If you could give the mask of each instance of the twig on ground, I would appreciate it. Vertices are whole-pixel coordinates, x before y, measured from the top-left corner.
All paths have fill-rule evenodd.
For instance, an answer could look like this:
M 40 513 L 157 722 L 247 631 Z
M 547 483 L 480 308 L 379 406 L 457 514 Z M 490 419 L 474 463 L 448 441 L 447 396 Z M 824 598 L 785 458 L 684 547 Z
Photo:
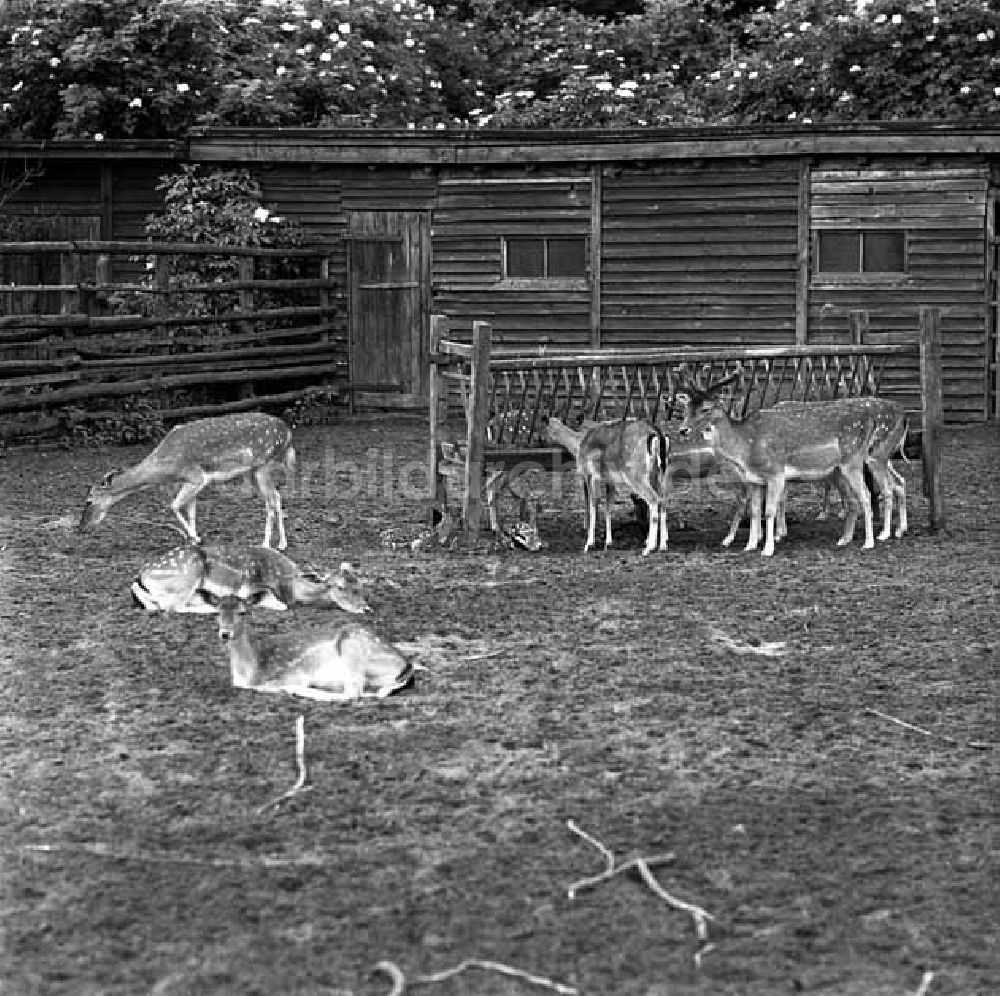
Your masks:
M 691 914 L 695 922 L 697 937 L 702 943 L 695 955 L 695 965 L 700 967 L 702 957 L 714 948 L 714 944 L 708 943 L 708 932 L 707 921 L 714 920 L 713 916 L 700 907 L 675 898 L 658 883 L 652 873 L 651 866 L 674 860 L 673 852 L 655 856 L 635 858 L 616 866 L 613 853 L 602 843 L 578 827 L 573 820 L 567 820 L 568 828 L 602 852 L 607 863 L 605 871 L 595 876 L 573 883 L 567 890 L 568 898 L 573 899 L 579 890 L 596 884 L 631 868 L 637 869 L 643 880 L 652 891 L 671 906 Z
M 616 864 L 613 853 L 602 843 L 581 829 L 571 818 L 567 823 L 568 828 L 573 832 L 601 851 L 605 858 L 607 866 L 604 872 L 582 879 L 571 884 L 566 891 L 569 899 L 575 898 L 576 893 L 583 889 L 592 887 L 609 878 L 636 867 L 639 860 L 644 860 L 650 867 L 671 862 L 675 859 L 674 851 L 642 858 L 631 859 L 621 864 Z
M 709 626 L 709 635 L 714 641 L 732 652 L 742 655 L 749 654 L 772 657 L 781 656 L 786 652 L 786 641 L 768 642 L 762 641 L 755 643 L 732 638 L 714 626 Z
M 577 996 L 578 992 L 576 988 L 498 962 L 475 959 L 466 959 L 457 966 L 435 973 L 416 976 L 409 982 L 409 986 L 422 986 L 444 981 L 472 968 L 477 968 L 524 980 L 532 984 L 550 989 L 565 996 Z M 392 961 L 379 961 L 374 970 L 389 975 L 394 985 L 388 996 L 403 996 L 407 985 L 405 975 Z
M 659 885 L 645 860 L 640 858 L 636 860 L 635 864 L 641 876 L 650 889 L 668 904 L 676 908 L 691 914 L 695 921 L 696 931 L 699 940 L 706 941 L 708 937 L 707 921 L 715 919 L 701 907 L 685 902 L 674 897 Z
M 990 749 L 997 745 L 988 742 L 972 740 L 964 741 L 914 725 L 873 708 L 867 708 L 863 711 L 925 736 L 938 739 L 956 746 L 962 746 L 977 749 Z
M 305 756 L 304 715 L 299 715 L 296 721 L 296 759 L 298 770 L 298 777 L 293 787 L 280 796 L 258 808 L 258 814 L 262 814 L 271 808 L 276 807 L 299 792 L 309 790 L 311 786 L 306 785 L 307 773 Z
M 931 983 L 934 978 L 935 973 L 931 971 L 926 971 L 923 975 L 920 985 L 914 996 L 926 996 Z

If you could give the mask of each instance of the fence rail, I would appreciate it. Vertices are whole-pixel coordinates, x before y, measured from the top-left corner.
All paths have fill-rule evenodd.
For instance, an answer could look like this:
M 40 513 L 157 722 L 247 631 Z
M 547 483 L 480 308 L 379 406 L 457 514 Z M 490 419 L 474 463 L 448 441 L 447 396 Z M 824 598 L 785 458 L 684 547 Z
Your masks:
M 74 417 L 88 419 L 88 407 L 98 400 L 155 394 L 157 415 L 167 421 L 222 407 L 229 410 L 288 404 L 319 385 L 338 403 L 348 404 L 348 354 L 344 293 L 331 274 L 329 247 L 315 245 L 283 248 L 136 241 L 64 241 L 56 242 L 0 242 L 0 411 L 4 416 L 3 436 L 39 435 L 52 410 L 67 405 L 84 406 Z M 174 274 L 173 264 L 202 260 L 219 269 L 219 280 L 199 278 L 199 271 Z M 16 422 L 12 413 L 32 413 L 35 422 Z

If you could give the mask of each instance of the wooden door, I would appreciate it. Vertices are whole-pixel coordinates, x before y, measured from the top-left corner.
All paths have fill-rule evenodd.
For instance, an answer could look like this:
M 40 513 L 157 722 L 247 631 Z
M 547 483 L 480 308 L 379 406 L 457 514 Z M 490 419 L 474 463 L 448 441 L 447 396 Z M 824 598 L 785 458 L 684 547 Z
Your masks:
M 422 211 L 353 211 L 349 217 L 350 279 L 350 370 L 354 404 L 359 407 L 411 408 L 425 404 L 427 395 L 430 300 L 430 215 Z

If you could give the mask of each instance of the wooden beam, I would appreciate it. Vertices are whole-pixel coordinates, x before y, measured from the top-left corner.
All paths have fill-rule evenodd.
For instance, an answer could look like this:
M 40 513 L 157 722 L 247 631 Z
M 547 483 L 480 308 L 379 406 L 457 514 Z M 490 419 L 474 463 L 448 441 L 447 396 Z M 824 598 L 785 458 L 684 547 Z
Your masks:
M 811 230 L 811 165 L 809 159 L 805 157 L 800 163 L 798 180 L 797 229 L 797 264 L 795 318 L 795 335 L 797 344 L 805 344 L 808 340 L 808 326 Z
M 488 322 L 475 321 L 473 325 L 473 355 L 471 365 L 470 394 L 467 411 L 467 450 L 463 502 L 463 522 L 466 540 L 474 542 L 478 538 L 481 520 L 485 445 L 488 414 L 490 351 L 492 342 L 492 327 Z
M 431 501 L 428 526 L 436 525 L 436 513 L 443 515 L 444 509 L 435 507 L 437 501 L 440 497 L 438 489 L 438 456 L 440 437 L 441 403 L 446 400 L 442 390 L 441 373 L 435 360 L 441 340 L 447 335 L 448 329 L 447 317 L 439 314 L 431 315 L 429 339 L 429 373 L 428 378 L 429 416 L 429 431 L 430 437 L 428 471 L 428 478 Z
M 602 291 L 602 252 L 603 196 L 602 167 L 594 165 L 591 170 L 591 182 L 590 287 L 591 291 L 590 306 L 590 344 L 592 348 L 601 348 Z
M 942 452 L 943 406 L 941 368 L 940 309 L 936 307 L 920 307 L 920 363 L 923 422 L 922 452 L 924 480 L 924 490 L 929 500 L 930 526 L 935 531 L 945 527 L 945 514 L 943 505 L 941 460 Z

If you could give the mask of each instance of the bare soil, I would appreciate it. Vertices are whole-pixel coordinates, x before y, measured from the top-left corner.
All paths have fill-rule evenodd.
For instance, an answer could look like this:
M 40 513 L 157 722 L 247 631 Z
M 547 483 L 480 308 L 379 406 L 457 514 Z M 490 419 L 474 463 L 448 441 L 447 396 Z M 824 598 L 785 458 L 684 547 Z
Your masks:
M 380 633 L 421 646 L 431 668 L 410 691 L 383 701 L 329 705 L 232 689 L 212 617 L 148 615 L 132 607 L 128 584 L 143 564 L 177 543 L 164 491 L 124 501 L 93 534 L 74 531 L 87 486 L 110 468 L 139 460 L 145 449 L 12 452 L 0 464 L 0 833 L 0 991 L 13 996 L 81 994 L 386 996 L 391 980 L 371 970 L 387 958 L 412 978 L 474 958 L 496 960 L 591 995 L 912 994 L 931 970 L 930 996 L 1000 993 L 996 844 L 998 747 L 967 746 L 967 741 L 997 742 L 1000 435 L 995 429 L 950 434 L 946 454 L 947 530 L 931 534 L 918 463 L 906 466 L 912 531 L 870 550 L 836 548 L 837 523 L 813 521 L 820 494 L 801 487 L 789 502 L 790 535 L 771 560 L 719 546 L 728 510 L 718 496 L 679 490 L 672 504 L 671 551 L 643 559 L 627 505 L 616 509 L 617 550 L 584 556 L 579 489 L 565 479 L 539 520 L 547 548 L 535 554 L 499 548 L 409 550 L 427 514 L 419 495 L 427 429 L 415 421 L 381 420 L 296 430 L 300 475 L 286 489 L 291 555 L 300 562 L 359 564 Z M 630 871 L 568 899 L 567 886 L 604 868 L 602 853 L 567 828 L 570 819 L 623 858 L 673 851 L 674 860 L 654 870 L 665 890 L 708 911 L 711 948 L 702 954 L 691 915 L 668 905 Z M 199 528 L 214 543 L 260 542 L 264 505 L 237 488 L 215 488 L 199 505 Z M 526 980 L 474 969 L 419 991 L 486 996 L 550 991 Z M 260 811 L 295 782 L 295 721 L 304 715 L 310 790 Z M 304 624 L 302 612 L 259 619 L 274 634 Z M 953 740 L 908 730 L 866 710 L 875 709 Z

